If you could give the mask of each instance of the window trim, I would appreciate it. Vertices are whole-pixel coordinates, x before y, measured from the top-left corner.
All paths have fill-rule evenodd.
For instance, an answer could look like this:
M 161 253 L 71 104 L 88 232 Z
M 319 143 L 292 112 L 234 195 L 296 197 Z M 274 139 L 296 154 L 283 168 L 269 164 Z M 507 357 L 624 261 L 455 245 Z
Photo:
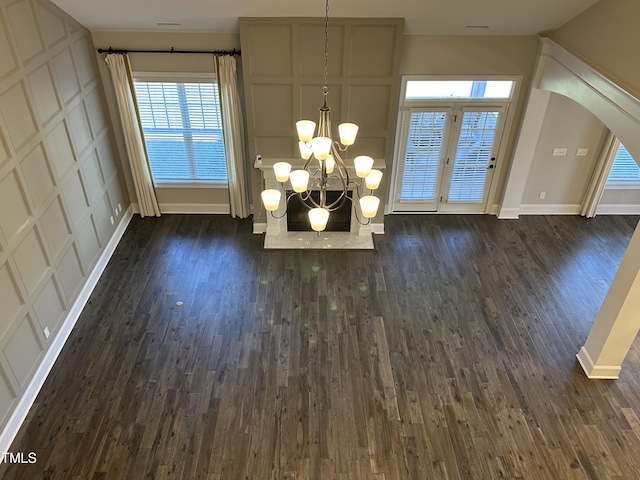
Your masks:
M 617 137 L 614 140 L 611 150 L 610 165 L 609 171 L 607 175 L 607 180 L 605 184 L 605 189 L 610 190 L 640 190 L 640 178 L 629 180 L 609 180 L 618 151 L 622 144 Z
M 216 72 L 166 72 L 144 71 L 135 71 L 131 73 L 134 84 L 138 81 L 143 82 L 176 83 L 211 83 L 217 85 L 218 81 Z M 164 189 L 174 188 L 179 189 L 196 189 L 200 188 L 209 189 L 228 189 L 229 182 L 228 179 L 224 180 L 168 180 L 164 179 L 156 180 L 152 178 L 155 188 Z

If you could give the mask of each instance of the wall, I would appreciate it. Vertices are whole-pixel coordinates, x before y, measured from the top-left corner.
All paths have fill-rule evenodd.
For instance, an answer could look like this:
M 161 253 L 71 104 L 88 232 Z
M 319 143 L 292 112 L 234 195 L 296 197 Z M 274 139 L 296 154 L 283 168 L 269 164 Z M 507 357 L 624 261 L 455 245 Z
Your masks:
M 640 97 L 640 62 L 636 61 L 637 53 L 637 47 L 640 43 L 640 30 L 637 23 L 640 18 L 640 3 L 636 0 L 600 0 L 600 1 L 550 35 L 552 39 L 574 53 L 593 67 L 637 97 Z
M 595 165 L 598 159 L 603 142 L 608 131 L 594 115 L 574 101 L 560 95 L 552 94 L 549 103 L 522 200 L 521 213 L 540 214 L 579 214 L 581 204 Z M 553 156 L 553 148 L 567 148 L 567 156 Z M 587 156 L 576 156 L 577 148 L 588 148 Z M 545 192 L 545 199 L 540 199 L 540 192 Z
M 324 62 L 324 18 L 240 18 L 240 30 L 243 53 L 244 87 L 246 97 L 247 129 L 249 153 L 252 158 L 259 154 L 267 164 L 280 160 L 302 166 L 295 127 L 295 122 L 301 119 L 310 119 L 317 122 L 322 101 Z M 402 43 L 403 19 L 394 19 L 331 18 L 329 29 L 327 74 L 329 91 L 327 103 L 330 108 L 334 139 L 337 139 L 337 125 L 343 122 L 353 122 L 360 126 L 355 144 L 342 156 L 348 166 L 357 155 L 369 155 L 376 161 L 375 166 L 380 169 L 386 163 L 385 175 L 389 174 L 389 162 L 393 149 L 399 83 L 398 68 Z M 262 188 L 260 175 L 253 169 L 253 198 L 258 200 Z M 254 202 L 254 224 L 266 222 L 265 209 Z M 371 223 L 383 223 L 383 209 Z M 384 190 L 378 189 L 382 206 L 386 200 Z
M 404 38 L 400 67 L 400 75 L 514 75 L 522 78 L 517 95 L 512 104 L 514 110 L 512 124 L 507 137 L 503 162 L 498 165 L 498 175 L 494 176 L 493 198 L 489 197 L 489 205 L 501 203 L 505 180 L 509 169 L 515 143 L 525 107 L 533 70 L 535 66 L 538 48 L 538 40 L 533 36 L 443 36 L 411 35 Z
M 96 31 L 92 33 L 94 48 L 108 48 L 166 50 L 172 47 L 178 50 L 223 50 L 240 49 L 239 35 L 231 34 L 168 32 L 142 32 Z M 164 188 L 155 189 L 162 213 L 229 213 L 229 194 L 227 188 Z M 132 71 L 151 72 L 171 72 L 215 74 L 214 56 L 199 54 L 142 54 L 130 53 Z M 125 148 L 110 73 L 102 55 L 96 52 L 99 67 L 113 124 L 120 156 L 124 159 L 123 164 L 128 191 L 131 198 L 136 198 Z M 242 81 L 241 60 L 237 58 L 240 85 Z M 252 160 L 246 159 L 253 167 Z
M 61 331 L 70 330 L 69 317 L 105 250 L 123 224 L 129 202 L 112 136 L 101 83 L 89 34 L 85 29 L 47 0 L 0 0 L 0 423 L 3 427 L 24 399 L 36 372 L 40 372 L 46 357 L 63 343 Z
M 640 42 L 640 30 L 637 24 L 640 17 L 640 3 L 636 0 L 600 0 L 599 2 L 551 34 L 551 38 L 636 97 L 640 99 L 640 63 L 635 60 L 637 53 L 637 46 Z M 598 213 L 640 213 L 640 190 L 616 189 L 606 189 L 603 195 Z M 637 138 L 637 133 L 631 133 L 631 138 Z M 639 158 L 635 156 L 637 163 Z

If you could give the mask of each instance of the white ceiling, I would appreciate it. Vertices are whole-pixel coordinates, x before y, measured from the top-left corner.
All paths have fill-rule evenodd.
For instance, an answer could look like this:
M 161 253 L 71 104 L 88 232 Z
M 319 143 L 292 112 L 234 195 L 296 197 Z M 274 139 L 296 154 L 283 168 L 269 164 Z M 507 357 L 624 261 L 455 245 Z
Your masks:
M 594 0 L 331 0 L 330 5 L 330 17 L 404 17 L 406 34 L 462 35 L 466 34 L 499 35 L 532 35 L 545 31 L 556 29 L 598 1 Z M 90 30 L 163 30 L 221 32 L 238 32 L 238 17 L 324 17 L 324 2 L 320 0 L 83 0 L 52 0 L 60 7 Z M 179 23 L 179 26 L 159 26 L 158 23 Z M 468 26 L 488 26 L 488 28 L 468 28 Z

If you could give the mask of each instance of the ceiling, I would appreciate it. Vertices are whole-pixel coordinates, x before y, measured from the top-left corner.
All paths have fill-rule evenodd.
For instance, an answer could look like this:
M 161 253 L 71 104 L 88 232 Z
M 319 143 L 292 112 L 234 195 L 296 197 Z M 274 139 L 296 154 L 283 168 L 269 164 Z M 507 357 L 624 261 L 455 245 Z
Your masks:
M 599 0 L 333 0 L 330 4 L 330 17 L 404 17 L 406 34 L 461 35 L 531 35 L 558 28 Z M 52 0 L 60 7 L 91 31 L 102 30 L 157 30 L 217 32 L 221 33 L 238 32 L 238 17 L 324 17 L 324 2 L 320 0 L 82 0 Z M 163 25 L 167 23 L 180 25 Z

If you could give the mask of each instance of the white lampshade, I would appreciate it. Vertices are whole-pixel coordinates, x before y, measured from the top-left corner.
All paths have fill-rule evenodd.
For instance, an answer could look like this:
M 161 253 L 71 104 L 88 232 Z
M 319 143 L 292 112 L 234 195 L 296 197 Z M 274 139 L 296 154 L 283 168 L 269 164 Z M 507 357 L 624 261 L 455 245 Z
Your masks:
M 307 190 L 307 186 L 309 177 L 309 172 L 305 170 L 295 170 L 289 173 L 289 177 L 293 190 L 298 193 L 304 192 Z
M 328 137 L 316 137 L 312 139 L 312 142 L 313 153 L 317 160 L 325 160 L 328 156 L 330 152 L 332 140 Z
M 326 158 L 325 163 L 326 174 L 331 174 L 333 171 L 335 167 L 335 161 L 332 155 L 330 155 Z
M 320 232 L 325 230 L 328 220 L 330 214 L 329 211 L 323 208 L 314 208 L 309 210 L 308 214 L 309 216 L 311 226 L 314 231 Z
M 345 146 L 349 146 L 354 144 L 358 129 L 358 125 L 351 123 L 343 123 L 338 126 L 339 135 L 340 137 L 340 142 Z
M 316 126 L 315 122 L 308 120 L 301 120 L 296 123 L 296 127 L 298 135 L 300 141 L 307 142 L 311 141 L 313 137 L 315 130 L 315 126 Z
M 313 152 L 313 150 L 309 144 L 308 142 L 299 141 L 299 147 L 300 153 L 302 158 L 306 160 L 309 159 Z
M 277 182 L 285 182 L 288 180 L 291 169 L 291 165 L 286 162 L 278 162 L 273 165 L 274 172 L 276 177 Z
M 269 211 L 274 211 L 278 209 L 280 201 L 281 195 L 281 191 L 274 189 L 268 189 L 261 192 L 261 197 L 266 210 Z
M 374 162 L 373 158 L 366 156 L 357 156 L 354 160 L 354 164 L 356 171 L 356 175 L 361 178 L 365 178 L 370 172 Z
M 366 176 L 365 181 L 366 187 L 371 190 L 375 190 L 379 187 L 383 174 L 380 170 L 375 169 L 371 169 L 368 175 Z
M 374 196 L 364 196 L 360 198 L 360 204 L 362 212 L 363 217 L 368 218 L 372 218 L 376 216 L 378 208 L 380 201 L 380 199 Z

